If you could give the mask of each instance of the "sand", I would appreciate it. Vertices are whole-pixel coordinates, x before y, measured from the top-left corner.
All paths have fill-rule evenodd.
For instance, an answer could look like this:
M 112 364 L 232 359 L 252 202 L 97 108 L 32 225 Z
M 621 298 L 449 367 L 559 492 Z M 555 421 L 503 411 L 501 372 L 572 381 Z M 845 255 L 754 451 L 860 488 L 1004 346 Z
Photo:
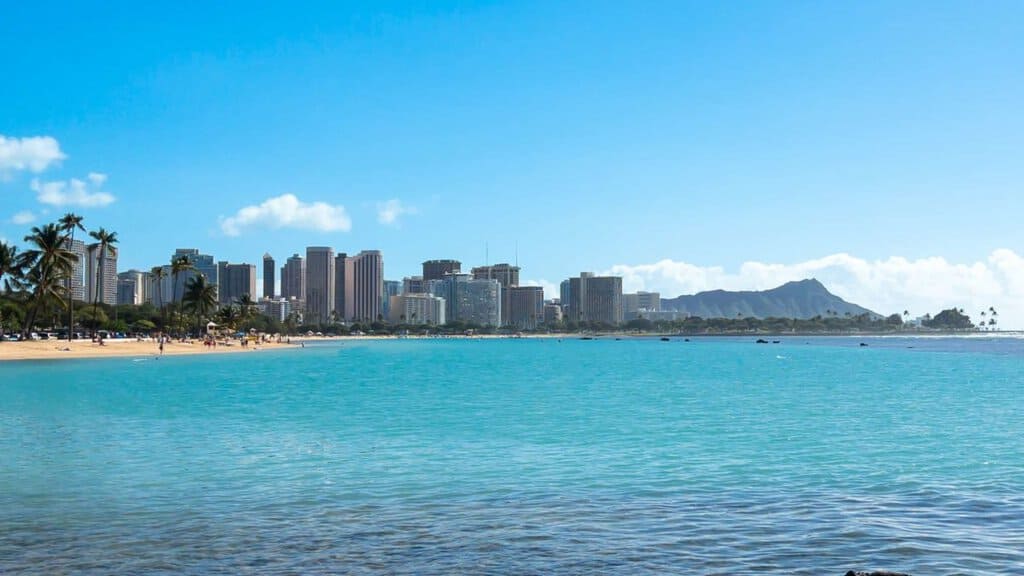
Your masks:
M 144 357 L 161 355 L 157 341 L 139 341 L 132 339 L 117 340 L 107 339 L 102 346 L 88 340 L 77 340 L 72 342 L 52 340 L 17 342 L 0 342 L 0 362 L 15 360 L 40 360 L 118 357 Z M 230 346 L 205 347 L 201 341 L 186 343 L 176 342 L 165 342 L 163 355 L 242 353 L 256 353 L 266 350 L 297 349 L 299 344 L 271 344 L 250 345 L 244 348 L 237 342 Z

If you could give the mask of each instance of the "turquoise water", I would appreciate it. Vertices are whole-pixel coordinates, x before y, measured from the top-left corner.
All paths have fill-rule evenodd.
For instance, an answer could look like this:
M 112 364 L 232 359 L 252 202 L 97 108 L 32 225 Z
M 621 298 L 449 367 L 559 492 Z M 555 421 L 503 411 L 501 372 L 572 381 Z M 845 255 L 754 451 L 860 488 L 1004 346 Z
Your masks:
M 1024 572 L 1024 355 L 1020 342 L 872 340 L 867 348 L 848 340 L 801 340 L 761 346 L 745 340 L 578 340 L 360 341 L 231 355 L 0 364 L 0 573 L 339 573 L 426 574 L 475 573 L 719 573 L 843 574 L 848 569 L 893 569 L 917 574 L 1020 574 Z

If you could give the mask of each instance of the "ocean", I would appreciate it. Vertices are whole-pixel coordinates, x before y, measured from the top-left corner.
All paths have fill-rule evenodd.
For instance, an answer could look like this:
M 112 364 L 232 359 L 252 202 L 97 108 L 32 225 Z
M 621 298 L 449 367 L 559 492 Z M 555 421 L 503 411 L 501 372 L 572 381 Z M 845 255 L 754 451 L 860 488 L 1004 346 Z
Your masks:
M 915 574 L 1023 574 L 1024 560 L 1024 341 L 1015 339 L 781 338 L 779 344 L 754 344 L 754 338 L 622 339 L 606 338 L 348 341 L 309 345 L 302 349 L 204 356 L 0 363 L 0 574 L 263 574 L 842 574 L 851 569 L 887 569 Z

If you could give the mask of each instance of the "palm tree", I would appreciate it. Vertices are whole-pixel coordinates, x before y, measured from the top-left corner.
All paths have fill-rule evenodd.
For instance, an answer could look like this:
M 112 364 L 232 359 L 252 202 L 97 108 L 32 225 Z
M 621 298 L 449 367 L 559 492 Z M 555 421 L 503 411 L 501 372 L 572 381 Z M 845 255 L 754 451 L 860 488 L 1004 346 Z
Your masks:
M 233 330 L 234 329 L 239 318 L 238 309 L 234 306 L 229 304 L 225 306 L 220 307 L 217 313 L 216 318 L 217 322 L 222 326 Z
M 211 311 L 215 309 L 217 305 L 217 286 L 213 284 L 208 283 L 204 275 L 200 274 L 188 280 L 182 300 L 186 308 L 196 316 L 196 331 L 198 335 L 202 318 L 207 317 Z
M 256 302 L 252 300 L 251 295 L 244 293 L 236 299 L 235 303 L 238 307 L 240 320 L 244 322 L 246 320 L 251 317 L 256 306 Z
M 69 212 L 57 221 L 63 234 L 69 250 L 73 250 L 74 246 L 74 236 L 76 229 L 80 230 L 84 232 L 86 228 L 82 225 L 83 217 Z M 68 338 L 69 342 L 72 340 L 74 323 L 73 288 L 74 279 L 72 278 L 67 283 L 68 291 L 67 295 L 68 305 Z
M 178 301 L 177 288 L 178 290 L 178 278 L 181 273 L 190 270 L 194 270 L 194 267 L 190 259 L 186 256 L 180 256 L 172 257 L 171 264 L 171 269 L 173 281 L 172 290 L 172 305 L 177 304 L 179 318 L 181 310 L 181 302 Z
M 12 244 L 8 244 L 4 242 L 0 242 L 0 283 L 0 296 L 4 296 L 16 288 L 20 286 L 20 279 L 22 276 L 22 270 L 18 262 L 17 247 Z M 0 307 L 0 336 L 4 334 L 3 323 L 3 309 Z M 16 307 L 14 303 L 5 303 L 0 299 L 0 305 L 8 306 L 12 309 Z
M 104 265 L 108 254 L 117 256 L 117 248 L 113 245 L 118 242 L 117 233 L 106 231 L 102 226 L 99 230 L 90 232 L 89 236 L 98 241 L 89 248 L 97 249 L 97 258 L 99 262 L 97 266 L 94 300 L 94 304 L 93 308 L 95 317 L 100 297 L 101 287 L 101 276 L 105 269 Z M 94 333 L 98 328 L 98 323 L 95 324 Z
M 60 304 L 64 305 L 62 288 L 64 288 L 62 281 L 71 273 L 72 267 L 77 258 L 75 254 L 66 249 L 64 239 L 59 227 L 51 222 L 41 227 L 33 227 L 32 233 L 24 238 L 33 248 L 22 253 L 18 258 L 18 265 L 26 271 L 26 279 L 33 288 L 30 307 L 22 331 L 23 338 L 28 336 L 41 308 L 52 301 L 54 296 L 60 297 Z
M 0 287 L 2 293 L 8 293 L 19 286 L 19 281 L 23 271 L 18 262 L 17 246 L 0 241 L 0 279 L 3 283 Z
M 162 281 L 165 276 L 165 270 L 163 266 L 156 266 L 151 269 L 151 273 L 155 279 L 156 291 L 156 301 L 160 303 L 161 319 L 161 330 L 166 330 L 166 310 L 161 291 Z

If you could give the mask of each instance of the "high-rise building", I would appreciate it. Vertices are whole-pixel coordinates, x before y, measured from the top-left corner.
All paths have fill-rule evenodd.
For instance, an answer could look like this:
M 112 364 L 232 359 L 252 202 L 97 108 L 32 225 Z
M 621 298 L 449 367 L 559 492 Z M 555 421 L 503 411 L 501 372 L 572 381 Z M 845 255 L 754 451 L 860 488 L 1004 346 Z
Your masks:
M 384 280 L 383 287 L 383 303 L 384 309 L 383 313 L 385 318 L 390 318 L 390 297 L 402 294 L 402 282 L 391 280 Z
M 390 313 L 388 317 L 389 322 L 396 324 L 432 325 L 439 326 L 446 323 L 446 311 L 445 300 L 440 297 L 427 294 L 415 293 L 411 294 L 391 295 L 389 307 Z
M 156 274 L 151 271 L 148 275 L 146 301 L 152 304 L 159 309 L 166 305 L 171 303 L 172 297 L 172 273 L 170 265 L 156 266 L 153 270 L 159 270 L 161 274 Z
M 622 295 L 622 277 L 598 277 L 590 273 L 582 273 L 579 277 L 569 279 L 567 284 L 563 281 L 561 293 L 562 300 L 568 320 L 575 322 L 592 322 L 613 325 L 621 324 L 623 320 Z
M 306 296 L 306 264 L 304 259 L 298 254 L 294 254 L 286 262 L 281 271 L 281 296 L 286 299 L 291 299 L 304 300 Z
M 265 253 L 263 257 L 263 298 L 273 299 L 276 294 L 275 290 L 276 268 L 275 262 L 273 258 L 269 253 Z M 255 295 L 251 295 L 255 300 Z
M 346 262 L 348 258 L 347 253 L 340 253 L 335 256 L 334 270 L 335 284 L 334 309 L 337 317 L 343 320 L 347 318 L 346 313 L 346 301 L 347 269 Z
M 136 270 L 131 270 L 117 274 L 117 305 L 139 305 L 147 301 L 147 289 L 149 286 L 149 273 Z
M 446 318 L 448 322 L 456 321 L 484 326 L 499 326 L 502 318 L 502 293 L 501 284 L 496 280 L 475 280 L 468 274 L 448 274 L 441 280 L 434 280 L 429 283 L 428 289 L 431 294 L 444 298 L 446 303 Z
M 306 319 L 307 323 L 325 324 L 332 321 L 331 313 L 334 309 L 335 288 L 334 265 L 334 250 L 329 247 L 307 247 L 306 256 L 306 292 L 305 296 L 306 306 Z
M 244 295 L 248 295 L 255 302 L 256 280 L 256 266 L 252 264 L 233 264 L 223 261 L 218 264 L 218 273 L 221 280 L 218 291 L 218 300 L 221 305 L 232 304 Z
M 505 324 L 524 330 L 533 330 L 544 321 L 544 301 L 543 288 L 538 286 L 513 286 L 505 289 L 508 295 L 505 299 L 509 304 Z
M 102 250 L 100 244 L 93 244 L 88 247 L 88 254 L 86 275 L 88 301 L 97 301 L 114 306 L 117 302 L 117 251 L 110 247 Z
M 69 279 L 65 281 L 65 286 L 71 290 L 72 299 L 78 301 L 85 301 L 87 283 L 86 274 L 88 263 L 88 253 L 85 243 L 81 240 L 76 240 L 70 242 L 69 251 L 73 253 L 76 258 L 72 265 L 71 275 Z
M 496 280 L 501 284 L 503 291 L 502 314 L 501 324 L 505 325 L 510 323 L 506 316 L 511 309 L 510 294 L 507 289 L 513 286 L 519 286 L 519 276 L 520 268 L 506 263 L 476 267 L 472 269 L 473 278 L 477 280 L 490 279 Z
M 505 288 L 519 285 L 519 276 L 520 268 L 506 263 L 476 267 L 472 268 L 472 274 L 474 279 L 493 279 L 498 281 Z
M 431 280 L 442 280 L 446 274 L 456 274 L 461 272 L 461 262 L 457 260 L 447 259 L 441 260 L 429 260 L 422 263 L 422 267 L 423 273 L 422 278 L 425 283 Z
M 178 274 L 177 278 L 172 277 L 171 293 L 166 296 L 179 302 L 184 294 L 188 281 L 200 274 L 204 276 L 207 282 L 215 285 L 219 285 L 219 275 L 218 266 L 212 255 L 201 254 L 198 249 L 177 249 L 172 256 L 172 261 L 183 256 L 191 263 L 192 269 Z
M 660 293 L 640 291 L 632 294 L 622 294 L 622 300 L 623 314 L 624 320 L 631 320 L 642 316 L 647 318 L 651 317 L 643 313 L 658 312 L 661 308 L 661 304 Z
M 383 258 L 381 252 L 376 250 L 368 250 L 346 259 L 345 310 L 345 318 L 354 322 L 371 322 L 383 318 L 383 300 L 384 294 L 383 281 Z
M 426 293 L 426 284 L 424 281 L 422 276 L 403 277 L 402 286 L 402 294 L 422 293 Z

